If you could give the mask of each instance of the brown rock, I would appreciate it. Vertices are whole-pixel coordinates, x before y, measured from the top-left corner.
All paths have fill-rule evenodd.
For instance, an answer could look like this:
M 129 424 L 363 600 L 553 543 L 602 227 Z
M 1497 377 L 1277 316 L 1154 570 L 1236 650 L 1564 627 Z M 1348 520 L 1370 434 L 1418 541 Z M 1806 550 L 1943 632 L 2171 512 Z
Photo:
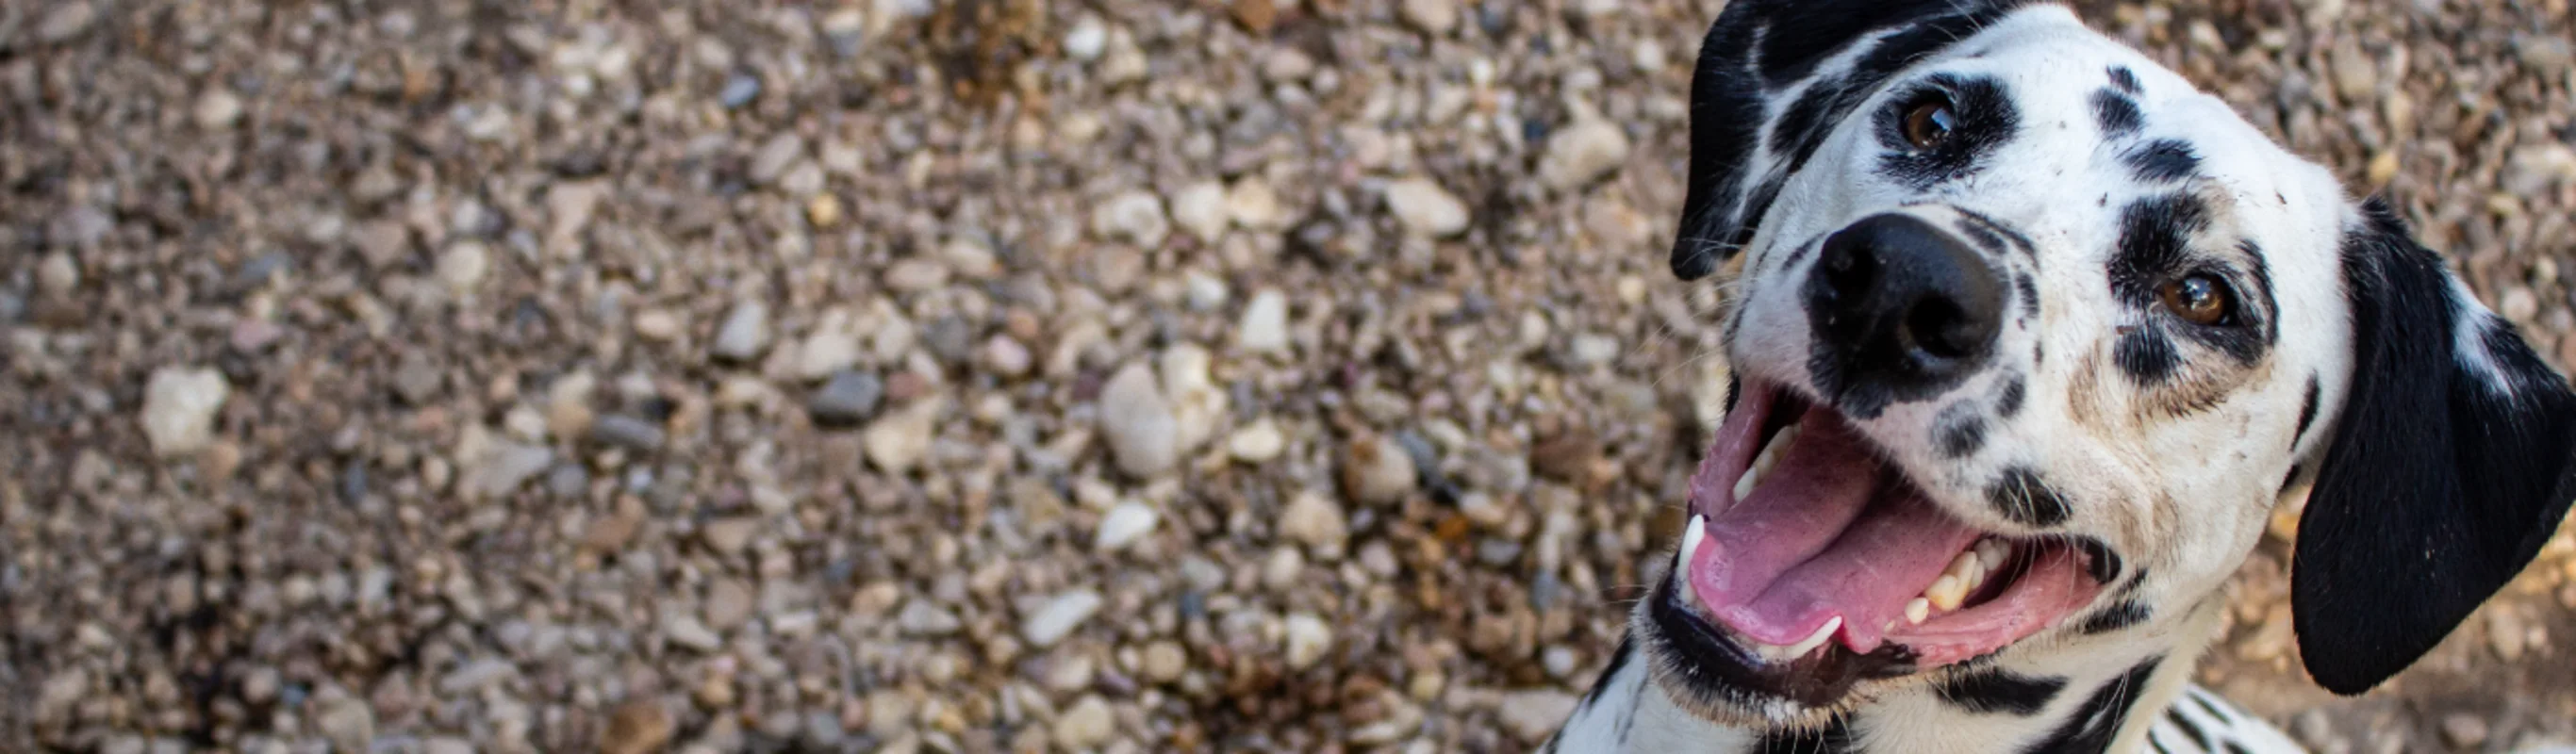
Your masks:
M 674 732 L 675 724 L 668 710 L 652 700 L 632 700 L 618 707 L 612 714 L 600 745 L 600 754 L 646 754 L 657 751 L 669 742 Z

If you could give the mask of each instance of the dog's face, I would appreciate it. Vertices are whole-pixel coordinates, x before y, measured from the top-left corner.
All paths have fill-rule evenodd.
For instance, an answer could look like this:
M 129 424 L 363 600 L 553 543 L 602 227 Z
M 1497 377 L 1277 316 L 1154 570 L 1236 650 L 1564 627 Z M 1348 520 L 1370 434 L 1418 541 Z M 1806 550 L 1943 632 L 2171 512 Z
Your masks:
M 1634 628 L 1656 657 L 1658 682 L 1680 704 L 1721 720 L 1805 721 L 1986 657 L 2164 637 L 2219 594 L 2281 500 L 2312 496 L 2294 567 L 2294 606 L 2309 668 L 2329 689 L 2357 693 L 2409 664 L 2529 560 L 2567 507 L 2576 400 L 2506 323 L 2486 312 L 2384 208 L 2348 201 L 2330 173 L 2281 150 L 2220 102 L 2136 52 L 2088 31 L 2063 8 L 1989 3 L 1735 0 L 1707 39 L 1694 85 L 1691 185 L 1672 265 L 1684 279 L 1735 266 L 1722 332 L 1738 386 L 1698 475 L 1673 572 L 1638 609 Z

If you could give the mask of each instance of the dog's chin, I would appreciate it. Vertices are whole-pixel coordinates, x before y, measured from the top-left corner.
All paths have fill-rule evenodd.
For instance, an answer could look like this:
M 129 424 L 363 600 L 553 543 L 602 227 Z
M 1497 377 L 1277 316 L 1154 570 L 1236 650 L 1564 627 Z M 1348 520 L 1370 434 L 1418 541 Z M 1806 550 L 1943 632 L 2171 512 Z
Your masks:
M 1840 414 L 1768 385 L 1747 381 L 1691 485 L 1690 516 L 1670 576 L 1659 580 L 1632 618 L 1632 631 L 1649 657 L 1654 681 L 1676 705 L 1713 721 L 1776 728 L 1820 724 L 1881 694 L 1926 682 L 2062 628 L 2116 576 L 2108 549 L 2083 538 L 2014 536 L 1979 530 L 1935 502 Z

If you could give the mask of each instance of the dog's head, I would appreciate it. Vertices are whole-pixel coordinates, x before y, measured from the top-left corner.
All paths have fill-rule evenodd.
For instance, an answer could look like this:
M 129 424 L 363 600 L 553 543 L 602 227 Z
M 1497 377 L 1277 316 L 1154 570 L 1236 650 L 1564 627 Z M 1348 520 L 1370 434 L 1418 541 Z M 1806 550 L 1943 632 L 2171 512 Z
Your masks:
M 2383 205 L 2349 201 L 2330 173 L 2277 147 L 2223 103 L 2053 6 L 1988 1 L 1734 0 L 1706 39 L 1694 81 L 1688 197 L 1671 265 L 1686 280 L 1735 267 L 1722 328 L 1737 382 L 1726 417 L 1691 484 L 1690 517 L 1673 571 L 1638 608 L 1633 627 L 1654 658 L 1657 682 L 1681 705 L 1719 719 L 1798 723 L 1986 659 L 2100 643 L 2166 640 L 2214 600 L 2282 502 L 2309 496 L 2292 568 L 2295 623 L 2310 673 L 2330 690 L 2357 694 L 2410 664 L 2527 563 L 2568 508 L 2576 398 L 2509 325 L 2483 308 Z

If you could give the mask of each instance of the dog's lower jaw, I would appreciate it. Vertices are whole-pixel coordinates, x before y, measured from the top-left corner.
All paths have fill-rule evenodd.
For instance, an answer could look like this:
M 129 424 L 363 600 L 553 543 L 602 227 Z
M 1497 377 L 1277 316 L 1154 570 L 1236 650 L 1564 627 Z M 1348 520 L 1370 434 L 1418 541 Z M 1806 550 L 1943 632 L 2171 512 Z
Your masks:
M 2137 626 L 2119 636 L 2020 646 L 1964 673 L 1999 674 L 2031 684 L 2056 687 L 2032 710 L 2000 709 L 1951 681 L 1955 674 L 1927 674 L 1923 681 L 1888 683 L 1831 715 L 1796 714 L 1795 710 L 1697 710 L 1678 701 L 1657 681 L 1660 665 L 1653 637 L 1630 636 L 1613 662 L 1542 752 L 1744 752 L 1748 751 L 1947 752 L 2029 751 L 2052 745 L 2103 746 L 2076 751 L 2143 751 L 2149 730 L 2184 691 L 2199 654 L 2208 646 L 2218 622 L 2221 600 L 2212 599 L 2170 624 Z M 1787 726 L 1760 721 L 1789 718 Z

